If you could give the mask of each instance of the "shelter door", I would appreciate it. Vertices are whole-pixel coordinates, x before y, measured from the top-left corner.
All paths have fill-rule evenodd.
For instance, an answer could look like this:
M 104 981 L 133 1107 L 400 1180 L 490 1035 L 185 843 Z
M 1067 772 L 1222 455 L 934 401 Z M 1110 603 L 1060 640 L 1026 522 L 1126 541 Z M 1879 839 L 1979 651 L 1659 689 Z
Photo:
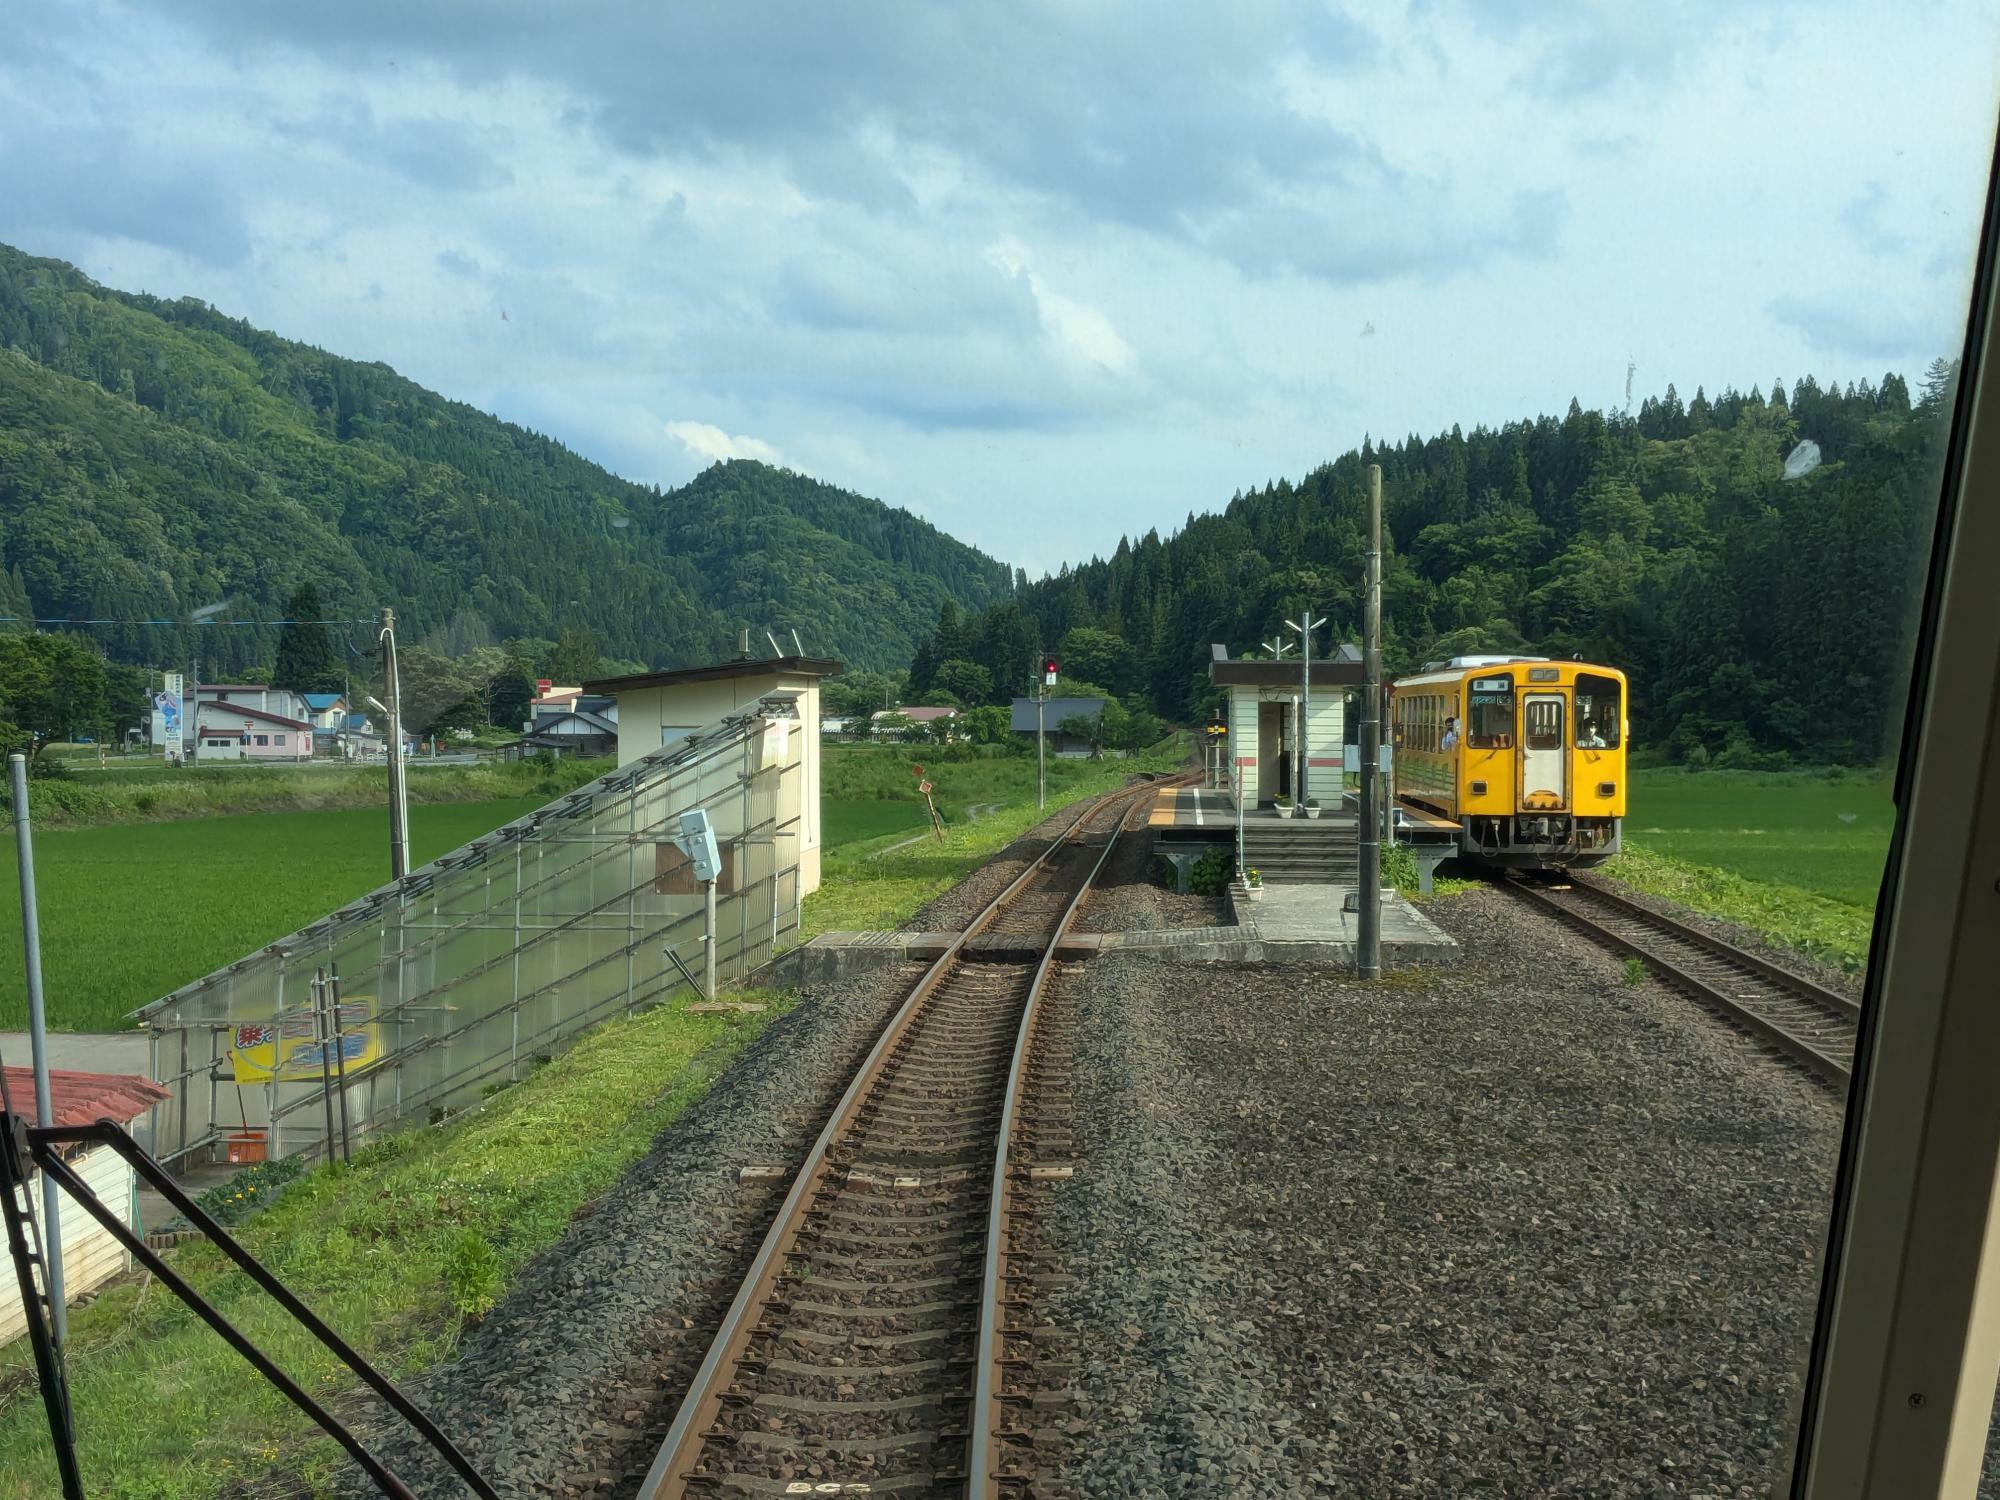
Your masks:
M 1565 700 L 1560 694 L 1531 692 L 1523 697 L 1520 767 L 1520 807 L 1522 811 L 1567 809 L 1569 802 L 1567 779 L 1568 758 L 1565 752 Z

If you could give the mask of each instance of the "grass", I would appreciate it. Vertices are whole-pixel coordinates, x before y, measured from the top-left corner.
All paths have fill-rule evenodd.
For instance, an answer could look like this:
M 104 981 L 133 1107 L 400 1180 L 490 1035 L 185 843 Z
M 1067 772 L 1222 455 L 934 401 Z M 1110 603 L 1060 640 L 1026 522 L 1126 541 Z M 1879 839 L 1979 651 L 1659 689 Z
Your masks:
M 1768 940 L 1852 973 L 1865 968 L 1873 919 L 1873 907 L 1858 907 L 1797 886 L 1747 878 L 1734 872 L 1652 853 L 1644 847 L 1628 846 L 1625 852 L 1600 869 L 1631 887 L 1737 923 L 1764 935 Z
M 46 831 L 35 840 L 38 901 L 49 1024 L 63 1030 L 122 1030 L 128 1012 L 281 936 L 384 883 L 388 879 L 387 814 L 380 807 L 228 816 L 189 821 Z M 410 821 L 413 863 L 424 863 L 545 803 L 538 794 L 510 799 L 413 807 Z M 18 884 L 10 874 L 0 880 L 0 1028 L 22 1028 L 26 1015 Z
M 555 1241 L 579 1208 L 610 1187 L 765 1025 L 789 1008 L 789 995 L 763 993 L 770 1009 L 760 1014 L 693 1015 L 671 1007 L 607 1024 L 522 1083 L 442 1128 L 404 1131 L 358 1154 L 350 1167 L 321 1167 L 290 1187 L 276 1205 L 241 1230 L 246 1244 L 333 1327 L 394 1378 L 404 1378 L 451 1356 L 470 1321 L 501 1294 L 531 1254 Z M 132 1281 L 72 1312 L 69 1372 L 87 1490 L 94 1495 L 171 1500 L 211 1496 L 244 1480 L 281 1473 L 316 1491 L 339 1468 L 341 1455 L 240 1359 L 162 1289 Z M 354 1383 L 306 1336 L 205 1245 L 174 1252 L 176 1267 L 316 1396 L 352 1411 Z M 0 1351 L 0 1500 L 38 1500 L 56 1489 L 53 1461 L 25 1340 Z
M 1864 968 L 1894 812 L 1885 783 L 1873 773 L 1822 775 L 1807 773 L 1693 772 L 1663 768 L 1634 768 L 1624 853 L 1602 869 L 1632 887 L 1750 927 L 1772 941 L 1852 972 Z
M 386 806 L 387 769 L 324 763 L 277 767 L 193 766 L 171 770 L 159 762 L 135 757 L 122 767 L 116 759 L 103 771 L 88 763 L 62 778 L 32 779 L 29 792 L 31 816 L 38 827 L 61 828 L 165 821 L 244 813 Z M 411 761 L 407 785 L 412 805 L 532 797 L 544 803 L 612 769 L 612 762 L 569 759 L 426 766 L 420 757 Z M 0 786 L 0 806 L 8 801 Z
M 916 821 L 891 832 L 835 846 L 830 833 L 823 853 L 822 888 L 806 899 L 800 941 L 829 930 L 893 929 L 1047 815 L 1035 806 L 1035 767 L 1031 757 L 939 761 L 918 749 L 893 746 L 830 747 L 823 768 L 823 794 L 848 806 L 873 800 L 913 809 Z M 1119 760 L 1050 760 L 1047 803 L 1050 811 L 1119 785 L 1134 771 L 1179 769 L 1187 753 L 1178 736 L 1141 755 Z M 927 837 L 898 850 L 886 848 L 924 825 L 925 814 L 916 794 L 912 763 L 924 765 L 948 820 L 943 842 Z M 974 821 L 963 812 L 971 805 L 990 809 Z

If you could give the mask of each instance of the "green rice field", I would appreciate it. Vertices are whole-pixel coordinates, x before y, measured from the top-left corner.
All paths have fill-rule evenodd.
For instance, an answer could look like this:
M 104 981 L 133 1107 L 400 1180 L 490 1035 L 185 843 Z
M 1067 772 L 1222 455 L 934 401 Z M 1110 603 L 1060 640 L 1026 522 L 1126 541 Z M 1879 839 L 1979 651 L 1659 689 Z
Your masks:
M 842 799 L 822 797 L 822 847 L 828 849 L 893 833 L 918 831 L 928 827 L 928 815 L 921 803 L 913 801 Z
M 386 809 L 281 812 L 37 832 L 35 846 L 45 988 L 50 1027 L 65 1030 L 122 1030 L 129 1012 L 378 887 L 389 878 Z M 415 806 L 411 812 L 412 860 L 422 864 L 543 804 L 545 797 Z M 27 1020 L 18 885 L 10 870 L 0 881 L 0 1029 L 21 1029 Z
M 1633 771 L 1626 839 L 1654 853 L 1725 869 L 1749 879 L 1793 885 L 1851 905 L 1873 908 L 1895 815 L 1886 780 L 1872 774 L 1837 777 L 1751 772 L 1691 772 L 1664 769 Z
M 1624 853 L 1605 872 L 1643 889 L 1762 931 L 1775 941 L 1848 969 L 1860 969 L 1864 961 L 1894 815 L 1887 780 L 1873 773 L 1828 774 L 1692 771 L 1652 768 L 1633 770 Z

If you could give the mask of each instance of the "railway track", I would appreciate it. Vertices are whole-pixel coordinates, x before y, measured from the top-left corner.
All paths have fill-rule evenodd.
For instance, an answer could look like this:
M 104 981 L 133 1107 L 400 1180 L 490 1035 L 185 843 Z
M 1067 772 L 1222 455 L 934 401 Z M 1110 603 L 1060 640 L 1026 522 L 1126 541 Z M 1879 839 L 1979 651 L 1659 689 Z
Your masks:
M 1156 788 L 1151 782 L 1098 799 L 977 918 L 916 984 L 851 1082 L 791 1185 L 639 1491 L 640 1497 L 818 1495 L 991 1496 L 1013 1475 L 1009 1447 L 1034 1399 L 1022 1378 L 1035 1334 L 1015 1319 L 1034 1291 L 1033 1202 L 1039 1186 L 1068 1173 L 1067 1100 L 1051 1097 L 1067 1079 L 1067 1027 L 1038 1024 L 1041 997 L 1060 940 L 1122 829 Z
M 1567 884 L 1550 886 L 1514 876 L 1505 882 L 1513 891 L 1555 913 L 1571 926 L 1642 962 L 1670 983 L 1683 990 L 1788 1059 L 1838 1088 L 1847 1084 L 1860 1011 L 1857 1003 L 1749 952 L 1629 900 L 1601 886 L 1572 876 Z

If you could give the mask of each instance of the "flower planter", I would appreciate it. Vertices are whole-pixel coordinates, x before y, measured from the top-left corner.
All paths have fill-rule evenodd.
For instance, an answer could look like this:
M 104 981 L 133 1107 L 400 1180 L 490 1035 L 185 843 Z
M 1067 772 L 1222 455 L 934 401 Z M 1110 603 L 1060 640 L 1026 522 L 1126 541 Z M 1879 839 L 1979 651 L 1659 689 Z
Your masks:
M 1242 888 L 1241 894 L 1248 900 L 1257 901 L 1262 899 L 1264 892 L 1264 887 L 1260 884 L 1255 886 L 1246 886 Z
M 1316 805 L 1308 804 L 1305 809 L 1306 818 L 1316 820 L 1321 816 L 1322 808 Z

